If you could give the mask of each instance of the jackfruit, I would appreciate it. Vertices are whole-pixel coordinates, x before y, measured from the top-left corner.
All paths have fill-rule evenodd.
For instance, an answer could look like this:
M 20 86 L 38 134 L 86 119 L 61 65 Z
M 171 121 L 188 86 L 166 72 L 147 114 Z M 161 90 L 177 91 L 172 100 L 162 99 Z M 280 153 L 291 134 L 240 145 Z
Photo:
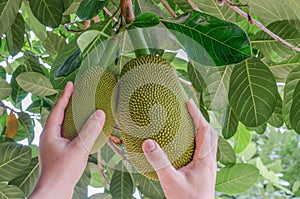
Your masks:
M 65 112 L 65 116 L 62 127 L 62 136 L 70 140 L 74 139 L 78 134 L 89 117 L 94 111 L 99 109 L 103 110 L 106 114 L 106 120 L 102 131 L 96 140 L 94 145 L 91 151 L 93 153 L 97 151 L 105 144 L 111 133 L 113 129 L 114 124 L 114 120 L 112 112 L 112 107 L 111 102 L 113 90 L 116 84 L 116 78 L 108 71 L 100 67 L 90 67 L 85 71 L 78 77 L 78 81 L 75 83 L 74 90 L 72 97 Z
M 113 111 L 116 122 L 121 130 L 122 139 L 130 160 L 135 167 L 137 171 L 152 180 L 158 180 L 156 173 L 145 157 L 142 150 L 142 144 L 146 139 L 150 138 L 156 141 L 162 148 L 168 157 L 172 165 L 177 169 L 186 165 L 192 160 L 195 147 L 194 139 L 195 133 L 195 128 L 187 108 L 187 104 L 188 98 L 179 81 L 175 69 L 164 59 L 155 55 L 143 55 L 126 63 L 121 72 L 121 77 L 117 85 L 113 95 Z

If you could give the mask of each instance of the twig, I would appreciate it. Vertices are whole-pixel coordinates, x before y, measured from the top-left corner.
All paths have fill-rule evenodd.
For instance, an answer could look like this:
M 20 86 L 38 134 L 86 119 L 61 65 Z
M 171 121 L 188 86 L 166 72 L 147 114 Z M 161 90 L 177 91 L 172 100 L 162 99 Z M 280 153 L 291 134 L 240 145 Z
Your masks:
M 126 24 L 130 24 L 131 23 L 135 20 L 135 16 L 133 10 L 132 4 L 132 0 L 122 0 L 120 1 L 121 13 L 125 20 Z
M 113 141 L 112 142 L 110 138 L 107 142 L 107 143 L 111 148 L 114 152 L 122 158 L 122 160 L 126 161 L 131 164 L 131 162 L 128 158 L 124 156 L 125 155 L 121 153 L 119 149 L 115 144 Z
M 178 77 L 179 81 L 186 85 L 190 87 L 192 86 L 192 83 L 186 80 L 184 80 L 184 79 L 179 77 L 179 79 Z
M 167 10 L 171 16 L 175 18 L 176 16 L 175 12 L 173 11 L 165 0 L 160 0 L 160 1 Z
M 113 19 L 116 23 L 118 20 L 119 19 L 116 19 L 110 11 L 105 7 L 103 9 L 106 14 L 113 18 Z
M 225 3 L 231 8 L 239 14 L 244 18 L 246 18 L 252 25 L 254 24 L 270 36 L 277 41 L 283 44 L 284 45 L 289 47 L 296 51 L 300 52 L 300 48 L 288 42 L 277 35 L 275 34 L 264 26 L 262 23 L 254 19 L 248 14 L 243 11 L 236 5 L 229 0 L 225 0 Z
M 40 114 L 36 114 L 26 111 L 15 110 L 15 109 L 10 107 L 6 105 L 1 101 L 0 102 L 0 107 L 5 108 L 3 109 L 8 109 L 13 112 L 17 114 L 21 112 L 25 112 L 26 113 L 33 119 L 40 119 Z
M 104 184 L 107 189 L 109 190 L 110 186 L 110 185 L 105 175 L 104 170 L 102 166 L 101 159 L 101 152 L 102 151 L 98 150 L 97 155 L 98 169 L 99 167 L 100 174 L 102 178 Z
M 204 12 L 201 10 L 200 10 L 198 6 L 191 0 L 187 0 L 188 2 L 194 10 L 196 10 L 200 12 Z

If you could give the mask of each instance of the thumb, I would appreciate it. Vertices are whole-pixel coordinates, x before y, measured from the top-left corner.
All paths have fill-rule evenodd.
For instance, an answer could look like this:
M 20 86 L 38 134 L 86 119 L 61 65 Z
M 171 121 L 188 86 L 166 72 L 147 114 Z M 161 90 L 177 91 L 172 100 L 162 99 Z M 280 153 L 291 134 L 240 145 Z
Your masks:
M 77 137 L 74 139 L 80 139 L 81 142 L 88 152 L 90 152 L 93 146 L 95 141 L 102 130 L 105 120 L 105 113 L 101 110 L 97 110 L 91 115 L 83 127 L 81 131 Z
M 146 158 L 148 161 L 152 166 L 157 173 L 158 176 L 161 181 L 164 181 L 164 179 L 169 177 L 172 176 L 176 176 L 176 170 L 171 164 L 167 156 L 163 151 L 161 148 L 154 140 L 149 139 L 143 142 L 142 148 L 146 157 Z

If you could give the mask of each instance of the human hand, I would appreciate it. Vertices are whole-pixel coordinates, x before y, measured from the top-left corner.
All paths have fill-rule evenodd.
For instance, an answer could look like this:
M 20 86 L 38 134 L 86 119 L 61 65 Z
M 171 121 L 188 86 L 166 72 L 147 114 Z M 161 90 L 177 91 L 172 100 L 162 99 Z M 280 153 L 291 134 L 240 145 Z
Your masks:
M 68 104 L 73 91 L 73 83 L 68 82 L 61 97 L 60 97 L 48 116 L 47 121 L 40 137 L 39 153 L 40 171 L 40 177 L 34 190 L 29 198 L 32 199 L 38 198 L 49 199 L 57 198 L 55 199 L 72 198 L 74 188 L 77 182 L 78 182 L 86 167 L 89 153 L 95 141 L 102 129 L 105 121 L 105 115 L 103 111 L 98 110 L 93 113 L 87 121 L 77 137 L 71 141 L 62 137 L 61 136 L 61 128 L 64 117 L 64 112 Z
M 164 152 L 156 142 L 152 140 L 147 140 L 144 142 L 142 147 L 147 159 L 156 171 L 160 181 L 161 185 L 166 197 L 169 199 L 210 199 L 214 198 L 214 194 L 216 177 L 216 157 L 218 136 L 211 125 L 207 122 L 195 104 L 193 100 L 189 100 L 187 105 L 190 114 L 197 129 L 196 138 L 196 147 L 193 159 L 189 164 L 177 170 L 172 166 Z M 166 165 L 163 168 L 162 165 Z

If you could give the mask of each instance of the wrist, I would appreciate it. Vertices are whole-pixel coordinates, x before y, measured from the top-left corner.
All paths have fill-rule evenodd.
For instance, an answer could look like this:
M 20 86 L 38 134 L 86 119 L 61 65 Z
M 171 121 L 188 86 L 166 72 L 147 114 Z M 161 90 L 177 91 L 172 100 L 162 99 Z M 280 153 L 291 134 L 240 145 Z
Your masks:
M 54 199 L 52 198 L 61 199 L 71 199 L 73 195 L 73 193 L 74 187 L 71 186 L 61 185 L 59 181 L 52 181 L 48 180 L 44 181 L 44 180 L 40 178 L 37 183 L 33 191 L 30 195 L 28 199 Z

